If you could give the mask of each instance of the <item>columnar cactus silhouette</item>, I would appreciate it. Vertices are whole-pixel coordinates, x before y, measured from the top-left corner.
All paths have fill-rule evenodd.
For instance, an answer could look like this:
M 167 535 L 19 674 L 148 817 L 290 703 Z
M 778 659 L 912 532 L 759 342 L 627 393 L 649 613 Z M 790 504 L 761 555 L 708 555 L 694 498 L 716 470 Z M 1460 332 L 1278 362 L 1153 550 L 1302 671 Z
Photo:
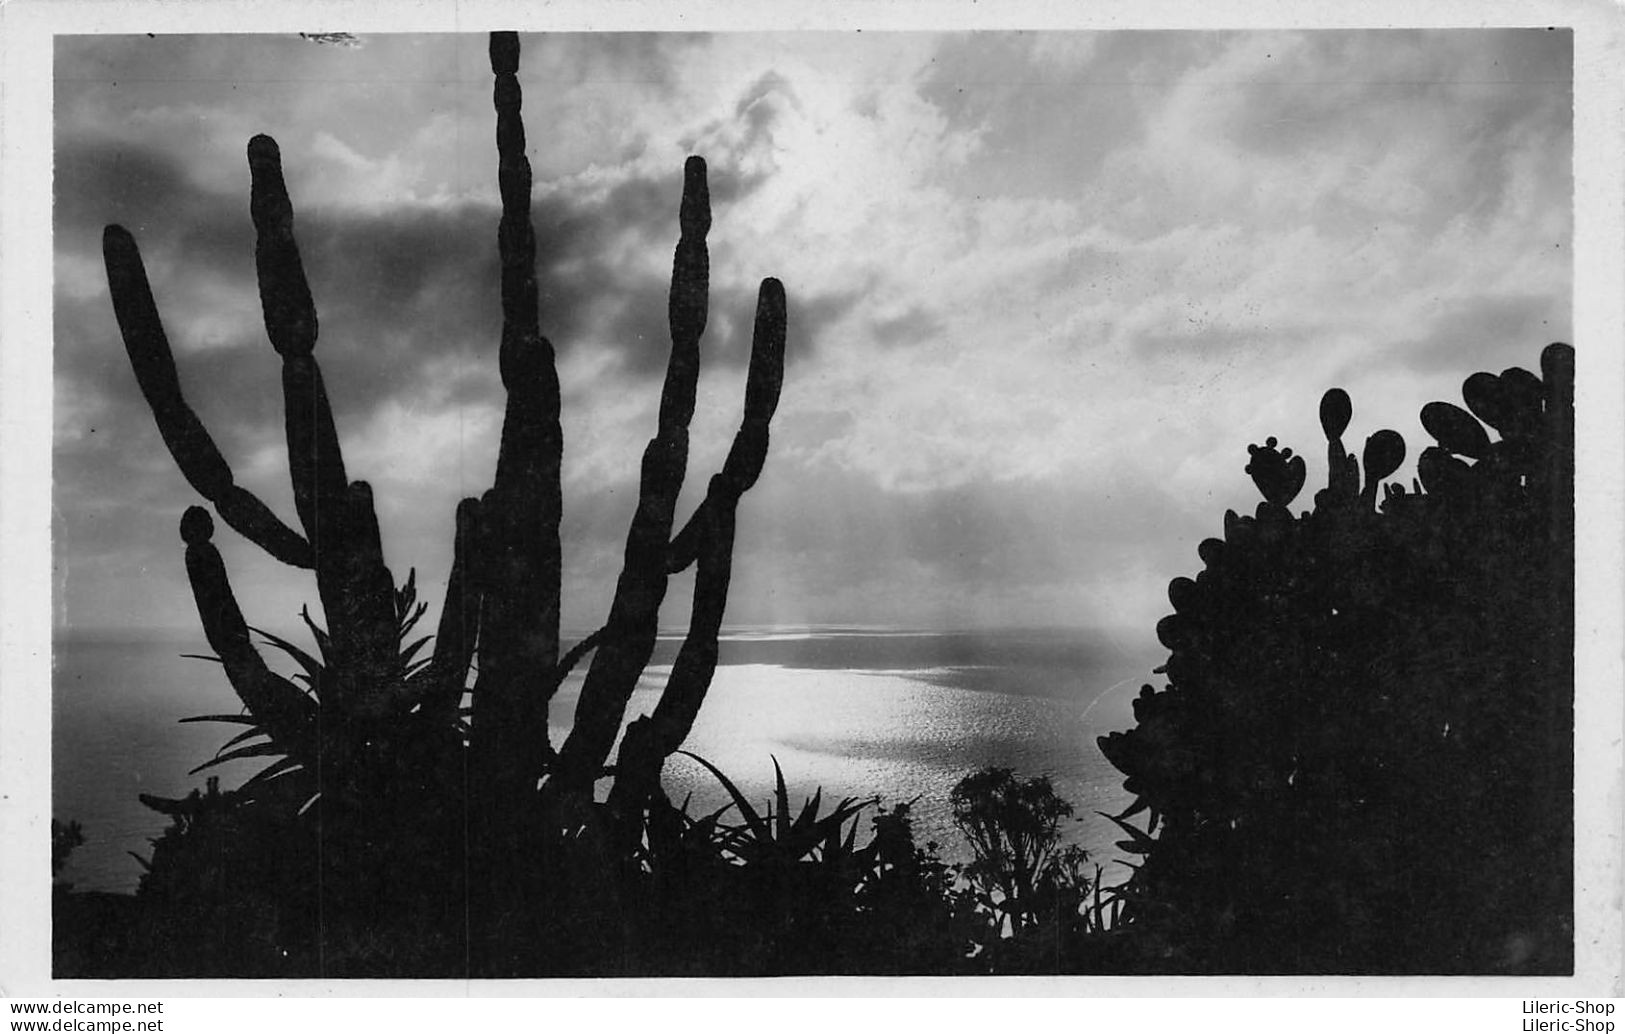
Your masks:
M 418 901 L 435 880 L 449 910 L 465 885 L 479 895 L 472 914 L 492 919 L 503 906 L 496 896 L 528 887 L 525 852 L 582 814 L 605 772 L 617 772 L 611 800 L 615 814 L 633 821 L 658 788 L 661 764 L 686 737 L 710 684 L 728 585 L 737 504 L 761 473 L 783 374 L 787 302 L 777 279 L 761 282 L 742 422 L 728 457 L 693 516 L 674 536 L 676 502 L 685 473 L 708 298 L 707 234 L 711 218 L 705 163 L 696 156 L 686 162 L 669 306 L 672 343 L 655 436 L 643 455 L 638 504 L 628 534 L 624 564 L 605 626 L 560 657 L 561 395 L 552 346 L 541 330 L 522 114 L 517 34 L 493 33 L 490 41 L 502 214 L 498 231 L 503 319 L 498 364 L 508 400 L 492 487 L 456 507 L 454 557 L 431 658 L 415 659 L 425 641 L 401 645 L 422 612 L 411 577 L 400 589 L 385 562 L 370 487 L 349 478 L 315 352 L 318 318 L 300 258 L 277 143 L 262 134 L 248 144 L 258 283 L 267 335 L 281 359 L 289 463 L 300 532 L 289 527 L 242 485 L 186 400 L 136 243 L 123 227 L 107 226 L 103 250 L 115 313 L 139 386 L 180 471 L 227 525 L 285 564 L 313 571 L 326 628 L 307 619 L 321 657 L 267 635 L 301 664 L 308 689 L 275 673 L 260 655 L 212 538 L 216 527 L 206 508 L 191 506 L 181 520 L 188 575 L 207 638 L 247 713 L 212 717 L 249 726 L 230 746 L 265 736 L 219 757 L 277 756 L 234 800 L 321 823 L 327 906 L 377 908 L 380 894 Z M 650 659 L 668 578 L 697 564 L 693 617 L 670 680 L 653 714 L 635 721 L 613 769 L 606 766 L 633 689 Z M 557 752 L 548 741 L 547 705 L 571 667 L 595 648 L 572 730 Z M 152 805 L 179 815 L 198 804 L 154 799 Z
M 1555 344 L 1543 352 L 1541 377 L 1517 368 L 1469 377 L 1462 390 L 1468 409 L 1437 401 L 1422 409 L 1422 425 L 1439 443 L 1423 450 L 1411 490 L 1382 483 L 1404 461 L 1404 441 L 1392 430 L 1371 435 L 1357 462 L 1342 443 L 1353 412 L 1348 395 L 1334 388 L 1320 402 L 1330 474 L 1311 511 L 1295 517 L 1288 508 L 1304 482 L 1303 461 L 1271 440 L 1252 448 L 1248 470 L 1265 499 L 1252 518 L 1226 513 L 1224 538 L 1201 542 L 1202 573 L 1169 584 L 1174 613 L 1157 625 L 1169 655 L 1165 690 L 1144 688 L 1134 707 L 1137 727 L 1099 741 L 1136 799 L 1117 820 L 1130 837 L 1121 846 L 1145 857 L 1120 893 L 1151 967 L 1197 971 L 1442 972 L 1560 972 L 1572 965 L 1573 351 Z

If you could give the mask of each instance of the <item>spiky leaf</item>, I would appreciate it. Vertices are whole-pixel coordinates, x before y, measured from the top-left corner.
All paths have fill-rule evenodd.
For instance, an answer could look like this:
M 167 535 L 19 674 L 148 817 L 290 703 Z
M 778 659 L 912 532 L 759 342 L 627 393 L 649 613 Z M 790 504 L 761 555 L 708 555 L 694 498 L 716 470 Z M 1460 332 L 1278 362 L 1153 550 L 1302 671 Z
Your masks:
M 254 725 L 258 725 L 260 720 L 249 714 L 213 714 L 187 717 L 178 720 L 181 724 L 209 721 Z
M 274 743 L 262 743 L 243 747 L 229 753 L 217 756 L 191 770 L 188 774 L 193 774 L 226 762 L 243 758 L 261 756 L 280 755 L 285 753 L 285 748 Z

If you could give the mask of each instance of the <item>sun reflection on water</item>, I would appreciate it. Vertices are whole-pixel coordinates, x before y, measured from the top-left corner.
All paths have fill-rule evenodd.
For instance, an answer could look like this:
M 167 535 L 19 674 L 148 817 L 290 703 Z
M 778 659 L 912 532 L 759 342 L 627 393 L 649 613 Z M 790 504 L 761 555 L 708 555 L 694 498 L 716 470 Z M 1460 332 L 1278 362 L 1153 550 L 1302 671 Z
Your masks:
M 1095 813 L 1121 811 L 1130 800 L 1121 787 L 1121 776 L 1101 757 L 1094 738 L 1122 724 L 1128 695 L 1099 693 L 1088 698 L 1025 696 L 960 688 L 942 683 L 963 672 L 942 668 L 908 671 L 803 669 L 763 663 L 720 667 L 685 748 L 715 764 L 763 811 L 773 792 L 773 759 L 781 765 L 794 807 L 821 787 L 826 806 L 844 797 L 879 797 L 886 806 L 919 797 L 913 809 L 917 842 L 938 841 L 945 856 L 962 860 L 966 854 L 951 821 L 949 790 L 965 774 L 988 765 L 1011 767 L 1021 776 L 1048 775 L 1062 797 L 1074 804 L 1079 821 L 1068 824 L 1067 841 L 1081 844 L 1102 864 L 1121 855 L 1112 845 L 1116 828 Z M 727 804 L 728 793 L 698 763 L 677 755 L 666 764 L 663 783 L 675 803 L 691 795 L 695 814 Z M 653 709 L 668 670 L 651 666 L 628 707 L 628 721 Z M 552 714 L 555 743 L 565 735 L 580 692 L 577 677 L 555 698 Z
M 1117 831 L 1096 811 L 1120 811 L 1127 803 L 1118 773 L 1098 754 L 1096 736 L 1133 725 L 1130 688 L 1154 662 L 1073 633 L 919 633 L 869 629 L 767 629 L 732 633 L 723 643 L 722 661 L 686 748 L 716 764 L 763 810 L 773 790 L 773 757 L 779 759 L 795 806 L 822 786 L 826 808 L 843 797 L 880 798 L 887 806 L 920 796 L 914 810 L 917 841 L 937 840 L 948 858 L 965 858 L 948 806 L 949 789 L 965 774 L 985 765 L 1011 766 L 1022 777 L 1047 773 L 1081 818 L 1067 834 L 1103 862 L 1116 856 Z M 212 755 L 229 734 L 210 724 L 177 724 L 186 715 L 235 712 L 241 707 L 215 665 L 182 657 L 199 649 L 196 641 L 135 638 L 114 641 L 66 640 L 54 645 L 52 815 L 83 822 L 87 843 L 73 854 L 65 877 L 83 889 L 132 891 L 141 871 L 129 852 L 145 855 L 168 819 L 140 805 L 139 792 L 181 797 L 204 780 L 187 772 Z M 694 810 L 720 808 L 729 798 L 711 774 L 686 757 L 670 759 L 663 780 L 674 801 L 692 794 Z M 579 698 L 580 668 L 551 704 L 552 743 L 562 744 Z M 627 708 L 628 721 L 653 709 L 670 668 L 652 664 Z M 222 787 L 234 787 L 263 766 L 255 758 L 219 766 Z M 680 639 L 664 636 L 654 659 L 668 663 Z

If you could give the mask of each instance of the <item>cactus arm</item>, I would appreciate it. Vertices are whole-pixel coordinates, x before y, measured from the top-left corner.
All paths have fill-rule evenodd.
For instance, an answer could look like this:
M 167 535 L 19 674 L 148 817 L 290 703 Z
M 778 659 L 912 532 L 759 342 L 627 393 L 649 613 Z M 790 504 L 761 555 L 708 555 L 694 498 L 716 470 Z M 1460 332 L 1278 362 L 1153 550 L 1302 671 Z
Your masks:
M 617 759 L 616 778 L 610 797 L 611 808 L 626 814 L 649 798 L 658 787 L 661 769 L 666 758 L 679 749 L 693 727 L 717 666 L 719 651 L 718 640 L 731 574 L 731 554 L 734 536 L 734 512 L 733 507 L 702 505 L 689 525 L 694 528 L 696 574 L 689 628 L 653 714 L 635 719 L 626 731 Z
M 473 572 L 472 552 L 479 518 L 479 501 L 467 497 L 457 506 L 452 568 L 447 583 L 445 598 L 436 632 L 435 647 L 428 675 L 430 690 L 426 708 L 447 711 L 454 714 L 460 704 L 478 637 L 481 596 L 480 582 Z
M 555 692 L 587 653 L 596 649 L 604 635 L 604 629 L 600 628 L 591 633 L 571 648 L 561 657 L 550 678 L 550 693 Z
M 689 628 L 663 693 L 652 715 L 635 721 L 627 732 L 617 760 L 617 779 L 611 796 L 612 804 L 638 804 L 656 789 L 662 763 L 687 738 L 705 698 L 718 661 L 718 639 L 729 587 L 738 501 L 755 484 L 763 467 L 769 443 L 769 427 L 782 387 L 787 308 L 782 286 L 775 278 L 761 284 L 745 398 L 744 415 L 722 470 L 710 480 L 706 497 L 669 549 L 668 571 L 675 571 L 695 562 L 696 576 Z
M 251 214 L 256 230 L 256 270 L 266 333 L 281 358 L 289 462 L 296 507 L 314 552 L 317 584 L 336 654 L 334 667 L 358 676 L 357 686 L 389 679 L 397 665 L 393 582 L 383 559 L 370 490 L 363 482 L 348 482 L 331 408 L 313 351 L 318 337 L 318 320 L 293 231 L 294 217 L 275 140 L 261 133 L 250 140 L 247 151 L 251 175 Z M 335 685 L 338 697 L 330 701 L 342 710 L 352 702 L 350 685 Z
M 297 511 L 311 542 L 320 551 L 322 531 L 342 527 L 339 512 L 344 509 L 348 484 L 331 409 L 313 352 L 318 332 L 318 320 L 293 233 L 293 211 L 281 168 L 277 142 L 262 134 L 251 139 L 247 151 L 251 174 L 251 213 L 257 234 L 255 260 L 264 324 L 272 345 L 282 359 L 286 426 L 291 476 Z
M 476 765 L 493 785 L 498 799 L 534 784 L 541 760 L 548 753 L 545 674 L 555 666 L 558 652 L 562 560 L 559 529 L 562 512 L 560 394 L 552 344 L 539 331 L 538 293 L 535 275 L 535 237 L 530 218 L 532 177 L 521 114 L 522 92 L 517 77 L 519 42 L 516 33 L 501 32 L 490 35 L 501 213 L 498 232 L 503 318 L 498 363 L 507 398 L 493 488 L 483 497 L 479 527 L 481 550 L 479 657 L 480 672 L 473 697 L 475 710 L 471 746 Z
M 709 487 L 706 499 L 673 540 L 668 555 L 668 572 L 675 574 L 693 564 L 702 546 L 707 508 L 719 505 L 736 507 L 739 498 L 754 485 L 764 465 L 767 451 L 769 428 L 782 388 L 787 315 L 782 283 L 769 277 L 760 286 L 751 358 L 747 378 L 744 417 L 719 476 Z
M 182 393 L 173 358 L 135 240 L 122 226 L 107 226 L 103 240 L 104 259 L 115 313 L 133 370 L 164 441 L 185 478 L 206 499 L 213 503 L 224 521 L 275 558 L 291 566 L 309 568 L 315 565 L 310 543 L 274 515 L 256 496 L 234 483 L 231 469 Z
M 214 526 L 206 510 L 191 506 L 181 520 L 181 533 L 186 545 L 185 560 L 188 577 L 207 640 L 222 663 L 230 683 L 247 708 L 278 744 L 289 750 L 305 750 L 311 745 L 316 704 L 298 687 L 270 670 L 251 642 L 249 630 L 230 585 L 221 556 L 212 541 Z
M 667 586 L 667 556 L 676 502 L 687 467 L 688 425 L 694 410 L 699 370 L 699 339 L 705 327 L 708 290 L 708 254 L 705 238 L 711 224 L 705 162 L 696 156 L 686 162 L 680 214 L 680 236 L 675 250 L 668 310 L 672 346 L 663 384 L 657 431 L 643 454 L 638 504 L 627 535 L 623 567 L 600 644 L 583 685 L 572 730 L 559 753 L 552 780 L 556 790 L 579 793 L 590 788 L 611 749 L 632 692 L 654 649 L 659 611 Z
M 712 224 L 706 165 L 703 159 L 692 155 L 686 160 L 679 216 L 680 235 L 675 249 L 668 303 L 668 320 L 672 345 L 663 386 L 658 426 L 661 438 L 686 443 L 688 426 L 694 412 L 700 360 L 699 341 L 707 324 L 709 260 L 706 236 Z M 676 474 L 679 489 L 682 472 Z
M 349 661 L 345 670 L 355 681 L 355 688 L 368 690 L 366 696 L 355 701 L 383 707 L 385 696 L 399 688 L 404 673 L 399 660 L 399 630 L 393 577 L 384 561 L 380 534 L 370 485 L 359 480 L 347 486 L 342 514 L 345 534 L 341 548 L 334 551 L 324 603 L 329 619 L 329 629 L 339 650 Z M 341 699 L 335 701 L 342 711 L 352 701 Z M 322 575 L 326 563 L 318 563 L 318 576 Z M 341 633 L 349 638 L 347 642 L 338 638 Z
M 281 168 L 279 147 L 273 138 L 260 133 L 251 139 L 246 149 L 251 173 L 251 215 L 257 232 L 256 263 L 265 327 L 275 350 L 282 356 L 309 356 L 313 351 L 318 334 L 318 319 L 293 232 L 293 210 Z

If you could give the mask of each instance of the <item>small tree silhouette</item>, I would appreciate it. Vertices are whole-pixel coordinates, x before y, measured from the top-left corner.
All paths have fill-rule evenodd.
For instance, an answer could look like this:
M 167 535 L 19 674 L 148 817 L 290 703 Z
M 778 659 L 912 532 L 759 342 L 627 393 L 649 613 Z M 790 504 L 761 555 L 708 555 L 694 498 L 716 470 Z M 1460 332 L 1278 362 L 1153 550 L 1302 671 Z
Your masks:
M 1305 481 L 1304 462 L 1271 440 L 1252 448 L 1248 470 L 1264 497 L 1253 518 L 1226 513 L 1224 538 L 1201 542 L 1202 573 L 1169 584 L 1175 613 L 1157 625 L 1169 655 L 1165 690 L 1145 686 L 1134 706 L 1137 726 L 1099 740 L 1136 799 L 1117 819 L 1130 837 L 1121 846 L 1145 857 L 1119 894 L 1141 954 L 1133 964 L 1175 971 L 1310 972 L 1567 972 L 1572 966 L 1573 351 L 1555 344 L 1541 355 L 1542 377 L 1521 369 L 1475 374 L 1462 386 L 1468 409 L 1437 401 L 1422 409 L 1422 424 L 1438 443 L 1422 452 L 1411 491 L 1389 484 L 1379 508 L 1379 486 L 1404 460 L 1404 441 L 1390 430 L 1369 437 L 1360 466 L 1341 443 L 1352 414 L 1348 395 L 1334 388 L 1320 402 L 1331 473 L 1312 510 L 1296 517 L 1287 509 Z
M 983 961 L 995 972 L 1057 971 L 1057 956 L 1064 941 L 1084 932 L 1083 906 L 1092 884 L 1084 874 L 1087 853 L 1075 845 L 1061 845 L 1061 823 L 1074 814 L 1073 806 L 1056 794 L 1047 775 L 1018 780 L 1009 768 L 988 767 L 964 776 L 950 792 L 953 822 L 972 847 L 973 859 L 961 872 L 969 883 L 973 902 L 988 921 L 982 937 Z
M 639 498 L 605 627 L 560 656 L 560 394 L 552 345 L 541 335 L 516 33 L 493 33 L 490 42 L 502 211 L 498 232 L 503 316 L 499 361 L 507 402 L 493 485 L 457 506 L 455 553 L 431 657 L 417 658 L 427 639 L 402 645 L 423 612 L 411 577 L 399 588 L 384 561 L 370 487 L 348 476 L 314 348 L 319 324 L 294 237 L 292 209 L 275 140 L 257 135 L 248 146 L 258 282 L 266 331 L 281 360 L 288 454 L 300 532 L 289 527 L 242 485 L 185 398 L 134 237 L 120 226 L 106 228 L 103 249 L 115 314 L 140 388 L 181 471 L 225 523 L 286 565 L 313 570 L 326 627 L 308 622 L 318 655 L 266 635 L 303 667 L 302 686 L 271 671 L 256 647 L 213 540 L 215 522 L 203 507 L 189 507 L 181 521 L 189 580 L 208 641 L 245 708 L 245 714 L 206 717 L 247 726 L 217 759 L 271 756 L 276 761 L 232 794 L 148 803 L 178 817 L 178 831 L 210 829 L 262 851 L 313 841 L 319 862 L 309 907 L 323 929 L 322 971 L 343 973 L 344 937 L 366 940 L 391 919 L 453 931 L 473 920 L 476 971 L 512 973 L 539 935 L 534 929 L 555 845 L 582 835 L 635 837 L 666 758 L 681 746 L 703 702 L 717 661 L 717 637 L 727 597 L 737 503 L 761 472 L 783 373 L 786 309 L 782 285 L 770 278 L 761 285 L 741 424 L 725 461 L 693 516 L 676 531 L 675 506 L 685 473 L 707 309 L 710 208 L 705 163 L 693 156 L 686 163 L 668 311 L 672 341 L 656 433 L 643 454 Z M 592 805 L 633 690 L 650 659 L 668 579 L 692 565 L 697 570 L 690 626 L 657 707 L 632 723 L 618 756 L 607 818 Z M 556 752 L 548 740 L 547 705 L 571 667 L 596 647 L 571 730 Z M 361 947 L 356 965 L 390 965 L 387 951 Z M 445 958 L 460 962 L 464 945 L 452 943 Z

